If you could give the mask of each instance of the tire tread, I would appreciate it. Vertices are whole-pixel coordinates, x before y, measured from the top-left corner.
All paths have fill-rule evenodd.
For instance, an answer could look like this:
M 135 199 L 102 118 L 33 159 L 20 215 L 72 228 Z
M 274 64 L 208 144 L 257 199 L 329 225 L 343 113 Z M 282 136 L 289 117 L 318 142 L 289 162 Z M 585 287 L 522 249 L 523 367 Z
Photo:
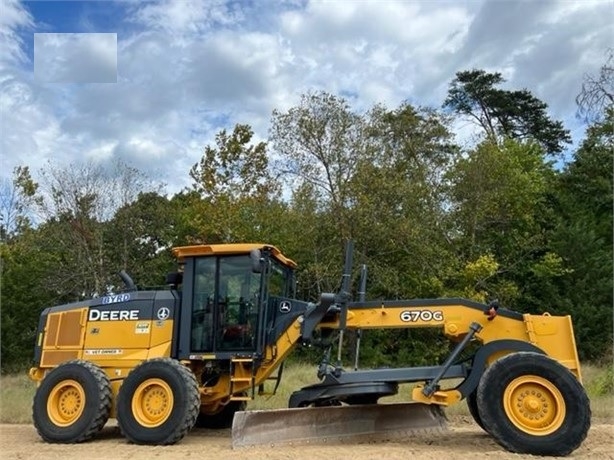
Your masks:
M 181 421 L 171 428 L 170 431 L 159 439 L 153 440 L 146 440 L 137 434 L 133 433 L 134 429 L 128 429 L 127 425 L 129 422 L 123 419 L 122 410 L 124 398 L 132 398 L 133 394 L 123 394 L 120 387 L 118 398 L 118 411 L 117 415 L 118 423 L 122 435 L 131 442 L 138 444 L 169 445 L 177 443 L 193 428 L 200 409 L 200 394 L 198 388 L 198 384 L 192 371 L 174 359 L 170 358 L 155 358 L 143 362 L 133 369 L 122 385 L 123 388 L 127 380 L 130 379 L 130 375 L 144 366 L 167 366 L 178 374 L 182 382 L 183 387 L 186 391 L 186 398 L 184 407 L 182 408 L 183 414 Z
M 54 443 L 81 443 L 89 440 L 95 436 L 104 426 L 109 419 L 112 403 L 112 394 L 110 380 L 103 370 L 95 364 L 89 361 L 78 359 L 68 361 L 53 369 L 45 378 L 55 378 L 55 375 L 64 371 L 67 367 L 76 365 L 85 369 L 90 373 L 94 380 L 98 389 L 98 394 L 97 409 L 95 415 L 83 430 L 77 432 L 72 436 L 61 437 L 47 429 L 46 424 L 45 415 L 40 408 L 37 408 L 38 402 L 38 398 L 45 396 L 42 392 L 47 391 L 47 386 L 41 383 L 35 396 L 32 409 L 33 413 L 33 422 L 39 436 L 47 442 Z M 86 404 L 88 399 L 91 395 L 86 395 Z
M 478 386 L 477 400 L 479 413 L 483 423 L 497 442 L 511 452 L 536 455 L 566 456 L 579 447 L 586 437 L 591 424 L 591 412 L 589 399 L 582 385 L 570 371 L 556 360 L 535 352 L 515 352 L 507 355 L 499 359 L 486 369 Z M 505 387 L 513 378 L 530 374 L 540 375 L 556 385 L 565 400 L 566 408 L 566 419 L 558 430 L 546 436 L 532 436 L 516 428 L 506 416 L 502 400 Z

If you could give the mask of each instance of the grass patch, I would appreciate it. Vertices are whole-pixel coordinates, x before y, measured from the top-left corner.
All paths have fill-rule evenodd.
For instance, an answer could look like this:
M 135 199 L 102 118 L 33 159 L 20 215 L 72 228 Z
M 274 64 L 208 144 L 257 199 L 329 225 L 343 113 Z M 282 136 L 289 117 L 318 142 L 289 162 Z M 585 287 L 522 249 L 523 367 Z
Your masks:
M 610 423 L 614 422 L 614 382 L 613 367 L 611 363 L 605 366 L 600 366 L 588 364 L 582 366 L 583 382 L 590 399 L 593 417 L 605 419 Z
M 317 380 L 317 366 L 314 364 L 306 364 L 293 363 L 285 365 L 283 372 L 282 379 L 279 387 L 275 395 L 271 396 L 258 396 L 252 401 L 248 402 L 248 409 L 253 410 L 258 410 L 287 408 L 289 399 L 291 395 L 294 391 L 306 386 L 320 382 Z M 275 382 L 270 381 L 265 383 L 265 391 L 272 391 Z
M 0 376 L 0 423 L 28 424 L 32 422 L 31 408 L 36 387 L 36 385 L 24 372 L 23 374 L 5 375 Z
M 36 385 L 24 374 L 6 375 L 0 376 L 0 423 L 31 423 L 31 407 Z M 590 398 L 593 417 L 614 424 L 614 384 L 612 374 L 612 365 L 600 366 L 588 364 L 582 366 L 584 384 Z M 248 403 L 248 409 L 273 409 L 286 408 L 292 392 L 308 385 L 318 382 L 315 364 L 304 364 L 290 363 L 284 370 L 282 381 L 275 396 L 261 396 Z M 398 394 L 390 397 L 382 398 L 381 402 L 409 402 L 413 384 L 400 384 Z M 470 416 L 464 401 L 445 409 L 450 416 Z M 267 382 L 266 390 L 272 389 L 274 382 Z M 453 386 L 456 382 L 448 381 L 446 386 Z

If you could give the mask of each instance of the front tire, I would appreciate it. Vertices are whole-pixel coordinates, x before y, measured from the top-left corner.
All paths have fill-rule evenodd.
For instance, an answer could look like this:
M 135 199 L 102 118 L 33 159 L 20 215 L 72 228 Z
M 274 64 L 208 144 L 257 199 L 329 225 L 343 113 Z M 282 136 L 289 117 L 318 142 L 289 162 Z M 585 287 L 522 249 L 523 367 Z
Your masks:
M 478 426 L 488 433 L 487 429 L 483 422 L 479 413 L 477 398 L 477 387 L 474 391 L 467 396 L 466 401 L 469 411 L 472 417 Z
M 183 438 L 194 425 L 200 408 L 200 396 L 197 383 L 193 373 L 177 361 L 169 358 L 161 358 L 145 361 L 130 372 L 120 387 L 117 402 L 117 420 L 122 434 L 130 441 L 137 444 L 164 445 L 174 444 Z
M 561 456 L 567 455 L 580 446 L 587 435 L 590 425 L 591 412 L 588 398 L 582 385 L 568 369 L 556 361 L 546 356 L 531 352 L 519 352 L 504 356 L 487 368 L 478 385 L 477 402 L 481 420 L 498 443 L 510 451 L 525 454 Z
M 51 371 L 42 381 L 35 394 L 33 405 L 33 419 L 34 425 L 41 438 L 48 442 L 57 443 L 80 443 L 90 439 L 101 430 L 108 420 L 111 408 L 111 389 L 110 382 L 104 371 L 94 364 L 83 360 L 73 360 L 60 365 Z

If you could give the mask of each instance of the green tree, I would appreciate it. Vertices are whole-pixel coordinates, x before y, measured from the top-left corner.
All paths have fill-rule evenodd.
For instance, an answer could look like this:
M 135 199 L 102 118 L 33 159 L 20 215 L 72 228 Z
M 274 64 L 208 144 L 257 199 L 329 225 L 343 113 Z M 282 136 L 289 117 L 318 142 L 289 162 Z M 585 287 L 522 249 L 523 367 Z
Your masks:
M 454 255 L 451 249 L 450 231 L 447 216 L 446 173 L 454 164 L 459 153 L 458 147 L 453 144 L 447 118 L 431 109 L 414 107 L 406 102 L 391 110 L 377 105 L 366 116 L 366 149 L 351 180 L 351 198 L 357 262 L 367 264 L 369 271 L 367 295 L 369 299 L 388 299 L 438 297 L 444 295 L 446 282 L 456 271 Z M 363 333 L 363 363 L 373 365 L 425 365 L 439 362 L 449 352 L 447 341 L 435 330 L 370 330 Z
M 440 114 L 428 109 L 417 109 L 405 103 L 392 111 L 377 106 L 369 113 L 367 151 L 351 181 L 352 219 L 359 248 L 370 268 L 373 295 L 392 298 L 437 296 L 441 294 L 442 278 L 450 267 L 445 214 L 444 172 L 449 169 L 459 151 L 451 142 L 452 136 Z
M 564 129 L 562 122 L 552 120 L 546 112 L 547 106 L 544 102 L 538 99 L 527 90 L 510 91 L 497 88 L 500 84 L 505 82 L 500 73 L 488 73 L 482 70 L 458 71 L 455 78 L 451 83 L 444 106 L 455 113 L 466 116 L 471 120 L 477 123 L 485 132 L 487 139 L 493 140 L 504 138 L 511 138 L 521 140 L 533 140 L 538 142 L 548 154 L 560 153 L 564 148 L 564 144 L 571 142 L 571 138 L 568 130 Z
M 446 126 L 447 120 L 435 111 L 415 108 L 405 103 L 392 110 L 377 105 L 365 114 L 354 113 L 344 99 L 324 93 L 303 95 L 300 104 L 284 113 L 274 112 L 270 140 L 279 156 L 282 170 L 293 178 L 291 184 L 293 192 L 290 208 L 301 219 L 296 234 L 301 270 L 299 274 L 299 287 L 313 299 L 319 292 L 339 289 L 343 257 L 343 241 L 351 237 L 355 244 L 355 267 L 365 262 L 369 268 L 368 298 L 402 298 L 438 295 L 444 290 L 440 275 L 450 269 L 446 252 L 448 243 L 445 222 L 444 171 L 451 166 L 458 151 Z M 425 342 L 442 343 L 424 331 L 368 331 L 365 335 L 364 362 L 388 364 L 394 359 L 409 363 L 436 361 L 445 348 L 436 346 L 431 353 L 420 355 L 412 352 Z M 354 282 L 358 277 L 357 269 L 354 274 Z
M 477 278 L 482 285 L 466 284 L 468 278 L 459 277 L 457 286 L 462 293 L 467 289 L 481 291 L 496 297 L 509 306 L 526 309 L 518 299 L 522 292 L 523 278 L 531 269 L 532 264 L 547 251 L 547 243 L 542 226 L 547 223 L 550 212 L 547 196 L 548 186 L 553 176 L 551 164 L 543 160 L 541 148 L 536 144 L 507 140 L 501 145 L 485 140 L 458 162 L 449 174 L 450 184 L 450 217 L 456 226 L 452 234 L 461 264 L 468 268 L 467 263 L 474 263 L 484 256 L 492 257 L 498 268 L 486 278 Z
M 613 329 L 613 281 L 614 277 L 612 236 L 613 232 L 613 178 L 612 173 L 614 166 L 614 109 L 609 107 L 604 115 L 588 129 L 586 138 L 560 176 L 555 191 L 557 215 L 556 224 L 551 236 L 552 246 L 561 257 L 567 269 L 559 282 L 559 293 L 573 316 L 578 345 L 583 359 L 595 359 L 611 352 Z
M 53 253 L 49 252 L 38 230 L 28 228 L 13 236 L 10 241 L 0 243 L 0 269 L 2 276 L 0 295 L 0 311 L 1 357 L 2 373 L 20 370 L 28 365 L 32 359 L 35 340 L 35 334 L 40 314 L 44 308 L 61 302 L 61 296 L 54 290 L 49 288 L 44 281 L 53 271 L 58 269 L 58 261 Z
M 179 211 L 167 197 L 153 191 L 139 194 L 136 200 L 118 209 L 113 218 L 105 227 L 105 245 L 112 270 L 117 271 L 122 269 L 129 273 L 139 287 L 148 286 L 154 286 L 163 284 L 166 273 L 172 270 L 174 264 L 171 255 L 171 250 L 177 239 L 177 218 Z M 118 283 L 120 278 L 115 278 Z
M 41 172 L 39 195 L 41 203 L 40 210 L 45 219 L 41 229 L 46 231 L 53 249 L 59 251 L 62 263 L 58 268 L 46 281 L 49 287 L 60 292 L 70 292 L 75 299 L 103 295 L 111 288 L 117 285 L 116 262 L 110 259 L 111 252 L 108 248 L 108 237 L 115 231 L 122 232 L 123 228 L 108 225 L 118 209 L 134 201 L 140 191 L 144 192 L 153 185 L 141 172 L 121 162 L 116 163 L 112 169 L 106 169 L 90 162 L 70 165 L 72 167 L 62 168 L 49 163 Z
M 193 181 L 192 187 L 204 198 L 214 200 L 222 196 L 243 197 L 267 197 L 275 194 L 278 190 L 278 186 L 270 175 L 268 168 L 267 146 L 265 142 L 260 142 L 254 145 L 251 144 L 254 133 L 249 125 L 237 124 L 234 128 L 232 133 L 228 134 L 225 130 L 221 130 L 215 137 L 216 146 L 206 146 L 202 158 L 190 169 L 190 176 Z
M 317 301 L 322 292 L 332 292 L 339 288 L 339 282 L 342 270 L 342 254 L 339 242 L 337 221 L 331 217 L 330 211 L 323 204 L 322 190 L 305 181 L 293 190 L 284 222 L 285 232 L 284 250 L 299 262 L 298 275 L 298 293 L 302 298 Z
M 0 247 L 0 271 L 2 278 L 0 288 L 0 321 L 2 372 L 17 370 L 26 365 L 32 356 L 36 328 L 38 324 L 38 317 L 43 308 L 58 299 L 56 293 L 41 281 L 55 268 L 53 256 L 47 253 L 32 220 L 36 206 L 40 201 L 37 196 L 38 184 L 32 179 L 28 166 L 19 166 L 14 169 L 12 181 L 4 183 L 1 191 L 2 217 Z
M 42 212 L 46 219 L 44 227 L 49 231 L 56 247 L 63 249 L 62 265 L 55 274 L 49 285 L 53 288 L 61 290 L 69 286 L 74 286 L 69 291 L 79 298 L 105 294 L 109 277 L 107 259 L 104 249 L 104 239 L 103 222 L 112 216 L 113 209 L 105 172 L 101 166 L 88 163 L 74 165 L 69 168 L 60 168 L 49 163 L 45 169 L 41 170 L 41 188 Z
M 284 176 L 289 176 L 294 187 L 304 183 L 310 184 L 319 195 L 323 205 L 328 209 L 337 223 L 338 241 L 351 236 L 351 222 L 348 215 L 349 201 L 349 184 L 362 155 L 364 143 L 364 132 L 363 119 L 360 115 L 353 113 L 345 99 L 323 92 L 304 94 L 298 106 L 291 108 L 285 113 L 275 110 L 272 115 L 270 138 L 279 160 L 277 167 Z
M 278 220 L 283 213 L 285 206 L 279 198 L 280 192 L 280 185 L 269 169 L 266 142 L 252 144 L 253 130 L 247 125 L 238 124 L 229 135 L 224 129 L 216 135 L 215 146 L 206 146 L 202 159 L 191 168 L 192 188 L 181 193 L 173 200 L 184 203 L 185 207 L 179 217 L 186 242 L 216 243 L 274 239 L 279 227 Z
M 3 180 L 0 191 L 0 240 L 5 240 L 10 237 L 20 233 L 26 229 L 31 227 L 32 223 L 31 215 L 35 206 L 38 202 L 36 196 L 38 185 L 32 178 L 28 166 L 16 166 L 13 171 L 13 176 L 12 180 Z

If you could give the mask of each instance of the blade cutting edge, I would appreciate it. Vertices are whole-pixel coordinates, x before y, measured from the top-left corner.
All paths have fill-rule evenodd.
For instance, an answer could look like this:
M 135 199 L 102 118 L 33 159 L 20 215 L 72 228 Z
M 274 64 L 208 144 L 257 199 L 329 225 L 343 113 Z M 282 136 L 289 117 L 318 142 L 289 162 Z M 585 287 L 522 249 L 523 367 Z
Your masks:
M 372 442 L 403 439 L 420 434 L 430 434 L 447 430 L 447 421 L 442 409 L 438 406 L 418 403 L 399 403 L 395 404 L 381 404 L 263 410 L 237 412 L 234 417 L 232 429 L 232 448 L 245 446 L 322 443 L 333 442 Z

